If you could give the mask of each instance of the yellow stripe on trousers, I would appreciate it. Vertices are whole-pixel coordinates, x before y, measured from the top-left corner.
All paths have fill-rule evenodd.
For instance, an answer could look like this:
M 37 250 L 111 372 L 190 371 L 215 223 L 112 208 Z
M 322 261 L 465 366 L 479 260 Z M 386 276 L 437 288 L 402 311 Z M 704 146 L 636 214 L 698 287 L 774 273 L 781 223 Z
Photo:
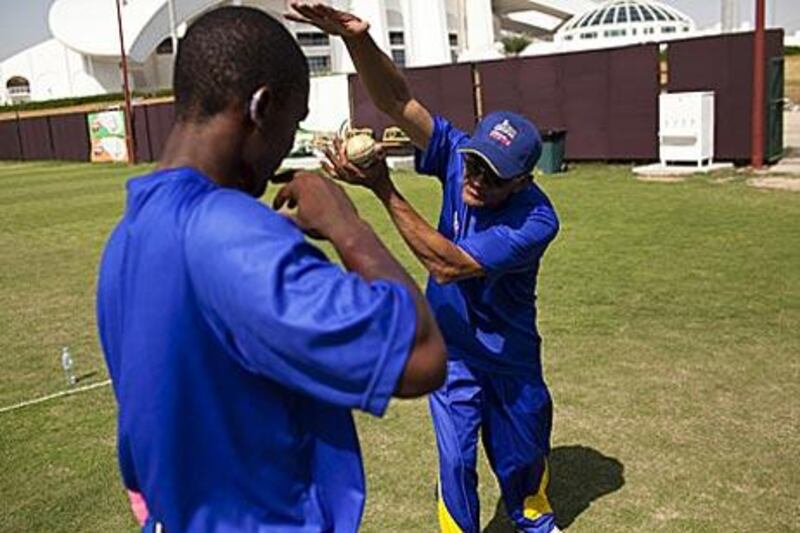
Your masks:
M 546 514 L 552 514 L 552 507 L 546 494 L 546 490 L 549 482 L 549 468 L 548 461 L 545 460 L 544 468 L 538 490 L 534 495 L 526 497 L 523 504 L 523 515 L 526 519 L 535 520 Z
M 523 504 L 523 515 L 526 519 L 535 520 L 546 514 L 552 514 L 552 508 L 546 493 L 546 490 L 549 483 L 549 463 L 545 460 L 544 468 L 537 492 L 533 495 L 526 497 Z M 441 491 L 441 485 L 439 485 L 438 492 L 438 517 L 440 533 L 464 533 L 458 525 L 450 513 L 445 504 Z
M 438 517 L 440 532 L 443 533 L 463 533 L 461 528 L 458 525 L 447 508 L 441 491 L 441 483 L 439 483 L 438 490 Z

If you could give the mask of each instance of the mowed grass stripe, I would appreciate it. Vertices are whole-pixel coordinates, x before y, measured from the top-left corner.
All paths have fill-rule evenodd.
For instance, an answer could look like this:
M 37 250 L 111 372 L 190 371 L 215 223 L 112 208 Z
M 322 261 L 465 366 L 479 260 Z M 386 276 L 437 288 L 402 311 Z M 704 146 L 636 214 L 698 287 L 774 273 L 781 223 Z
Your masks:
M 54 183 L 67 182 L 74 180 L 93 179 L 117 179 L 131 174 L 132 170 L 138 168 L 115 165 L 93 165 L 81 164 L 61 169 L 55 167 L 45 172 L 41 172 L 34 170 L 26 170 L 20 169 L 11 173 L 0 169 L 0 191 L 4 192 L 13 191 L 30 187 L 39 187 Z
M 99 191 L 106 190 L 113 187 L 120 188 L 124 187 L 125 178 L 130 175 L 130 169 L 125 174 L 119 168 L 112 172 L 105 170 L 95 169 L 88 166 L 83 169 L 76 169 L 66 173 L 48 176 L 44 179 L 31 179 L 24 177 L 5 179 L 0 174 L 0 203 L 9 205 L 18 201 L 31 200 L 45 200 L 62 192 L 66 198 L 73 190 L 77 193 L 95 188 Z
M 67 181 L 74 179 L 107 177 L 113 179 L 135 174 L 138 169 L 146 170 L 151 165 L 144 165 L 132 167 L 113 164 L 75 164 L 64 167 L 60 167 L 49 163 L 46 167 L 38 169 L 34 164 L 31 168 L 16 168 L 12 170 L 5 170 L 0 166 L 0 191 L 10 188 L 24 188 L 28 186 L 36 187 L 40 184 L 44 184 L 61 181 Z

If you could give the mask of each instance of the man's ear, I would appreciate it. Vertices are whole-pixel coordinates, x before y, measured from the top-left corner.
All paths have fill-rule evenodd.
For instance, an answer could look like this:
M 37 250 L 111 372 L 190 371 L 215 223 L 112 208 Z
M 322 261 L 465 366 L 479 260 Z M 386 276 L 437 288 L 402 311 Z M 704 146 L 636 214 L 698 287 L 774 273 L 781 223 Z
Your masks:
M 262 129 L 264 125 L 264 120 L 267 108 L 271 99 L 271 94 L 269 89 L 266 85 L 262 85 L 252 94 L 249 106 L 249 119 L 257 128 Z
M 512 189 L 512 192 L 517 192 L 521 190 L 529 183 L 533 181 L 532 175 L 524 175 L 514 179 L 515 183 Z

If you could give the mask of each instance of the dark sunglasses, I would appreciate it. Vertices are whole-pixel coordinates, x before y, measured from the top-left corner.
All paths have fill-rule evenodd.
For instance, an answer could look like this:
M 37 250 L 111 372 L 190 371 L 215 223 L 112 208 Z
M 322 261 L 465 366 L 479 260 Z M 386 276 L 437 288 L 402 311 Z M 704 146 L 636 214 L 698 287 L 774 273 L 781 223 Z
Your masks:
M 464 155 L 465 160 L 466 174 L 467 178 L 477 178 L 479 175 L 481 179 L 488 187 L 494 188 L 498 188 L 507 184 L 507 181 L 500 178 L 489 166 L 484 160 L 477 156 L 469 154 Z

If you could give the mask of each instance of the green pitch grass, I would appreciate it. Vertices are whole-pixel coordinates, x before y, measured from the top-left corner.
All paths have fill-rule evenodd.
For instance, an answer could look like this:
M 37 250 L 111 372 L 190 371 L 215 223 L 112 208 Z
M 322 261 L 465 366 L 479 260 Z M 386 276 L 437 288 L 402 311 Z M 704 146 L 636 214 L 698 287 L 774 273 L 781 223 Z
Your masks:
M 555 400 L 551 495 L 560 526 L 576 531 L 788 531 L 800 528 L 800 260 L 800 194 L 750 189 L 741 175 L 692 178 L 684 183 L 642 183 L 623 166 L 585 165 L 559 177 L 544 177 L 539 180 L 558 208 L 564 226 L 547 255 L 540 275 L 539 306 L 546 372 Z M 94 288 L 99 251 L 123 207 L 125 178 L 148 169 L 76 164 L 1 164 L 0 181 L 0 407 L 65 389 L 59 362 L 60 346 L 70 345 L 83 386 L 107 379 L 94 324 Z M 109 387 L 0 415 L 0 531 L 134 531 L 118 477 L 115 456 L 115 408 Z M 435 452 L 425 401 L 395 401 L 384 420 L 357 416 L 368 477 L 368 500 L 363 531 L 435 531 Z M 421 283 L 425 277 L 378 205 L 364 190 L 351 191 L 361 211 Z M 396 180 L 411 201 L 433 220 L 440 200 L 436 181 L 400 174 Z M 481 465 L 482 522 L 490 532 L 511 531 L 498 508 L 498 490 L 483 461 Z

